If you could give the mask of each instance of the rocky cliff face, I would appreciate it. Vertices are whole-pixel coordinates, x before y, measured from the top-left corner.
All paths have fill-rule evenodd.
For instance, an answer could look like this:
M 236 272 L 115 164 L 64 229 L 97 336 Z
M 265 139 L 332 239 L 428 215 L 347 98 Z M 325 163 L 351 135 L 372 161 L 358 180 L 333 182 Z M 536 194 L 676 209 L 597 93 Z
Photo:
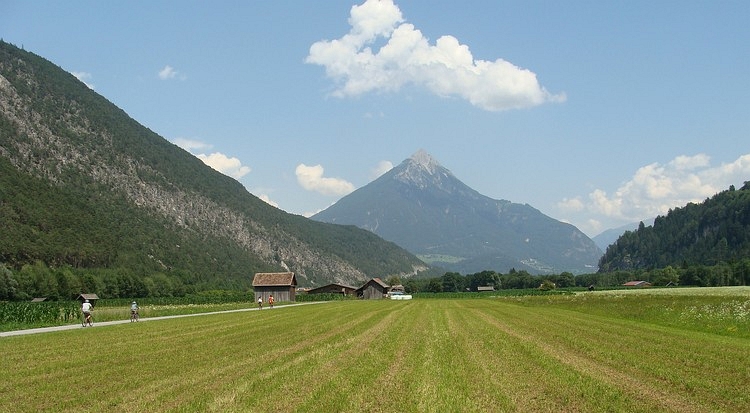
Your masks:
M 304 218 L 292 217 L 264 203 L 248 193 L 231 196 L 239 202 L 226 203 L 219 197 L 211 196 L 190 182 L 192 173 L 211 184 L 227 186 L 228 178 L 214 171 L 193 156 L 139 125 L 119 109 L 94 92 L 89 90 L 74 77 L 25 52 L 14 51 L 10 45 L 2 44 L 5 52 L 0 59 L 0 119 L 5 123 L 0 140 L 0 155 L 20 171 L 42 178 L 57 186 L 84 185 L 117 194 L 143 210 L 166 218 L 178 227 L 196 232 L 201 236 L 227 239 L 275 267 L 296 272 L 301 284 L 320 284 L 326 282 L 357 284 L 370 276 L 357 265 L 307 242 L 291 231 L 289 226 L 273 225 L 273 216 L 285 222 Z M 259 211 L 272 221 L 256 219 L 249 211 Z M 230 184 L 238 192 L 247 192 L 235 182 Z M 403 268 L 403 273 L 415 272 L 417 267 Z M 314 279 L 306 279 L 309 272 L 315 273 Z

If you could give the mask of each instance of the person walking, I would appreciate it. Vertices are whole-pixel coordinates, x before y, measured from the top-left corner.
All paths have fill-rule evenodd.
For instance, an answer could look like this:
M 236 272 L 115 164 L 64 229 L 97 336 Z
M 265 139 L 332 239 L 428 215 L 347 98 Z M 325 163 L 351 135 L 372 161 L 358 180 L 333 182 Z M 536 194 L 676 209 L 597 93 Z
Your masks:
M 259 297 L 258 300 L 258 306 L 259 310 L 263 310 L 262 309 L 263 300 L 262 297 Z
M 273 295 L 270 295 L 269 298 L 268 302 L 269 304 L 269 308 L 271 308 L 272 309 L 274 305 L 274 299 Z

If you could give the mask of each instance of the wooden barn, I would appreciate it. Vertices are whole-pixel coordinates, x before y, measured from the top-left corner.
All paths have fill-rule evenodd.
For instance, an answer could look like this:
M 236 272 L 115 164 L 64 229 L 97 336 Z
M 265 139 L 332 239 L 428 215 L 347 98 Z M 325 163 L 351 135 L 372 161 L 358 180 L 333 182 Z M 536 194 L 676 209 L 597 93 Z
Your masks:
M 335 283 L 313 289 L 307 291 L 308 294 L 318 294 L 322 293 L 335 294 L 339 294 L 347 296 L 354 295 L 357 288 L 341 284 L 335 284 Z
M 96 303 L 99 298 L 96 294 L 90 294 L 82 293 L 78 295 L 77 300 L 81 302 L 82 304 L 85 300 L 89 300 L 89 301 L 93 308 L 96 304 Z
M 287 301 L 294 302 L 296 297 L 296 289 L 297 283 L 295 274 L 292 272 L 286 272 L 282 273 L 255 273 L 252 284 L 254 289 L 254 301 L 258 301 L 258 298 L 262 298 L 264 303 L 267 303 L 270 295 L 273 295 L 275 302 Z
M 381 299 L 385 297 L 389 290 L 389 286 L 382 281 L 378 278 L 373 278 L 364 285 L 356 290 L 357 297 L 364 299 Z

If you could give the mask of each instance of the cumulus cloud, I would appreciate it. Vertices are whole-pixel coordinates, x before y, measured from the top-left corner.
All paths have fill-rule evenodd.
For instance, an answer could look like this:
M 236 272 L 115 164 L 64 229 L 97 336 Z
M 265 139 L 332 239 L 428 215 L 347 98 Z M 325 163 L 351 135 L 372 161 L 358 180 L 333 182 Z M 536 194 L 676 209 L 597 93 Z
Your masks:
M 332 94 L 338 97 L 349 97 L 375 91 L 396 91 L 406 84 L 420 85 L 436 95 L 448 97 L 459 97 L 484 110 L 495 111 L 532 107 L 547 102 L 565 101 L 565 94 L 553 95 L 540 85 L 534 73 L 502 59 L 491 61 L 475 59 L 467 45 L 462 44 L 452 35 L 441 35 L 433 45 L 414 25 L 405 22 L 400 10 L 391 0 L 367 0 L 361 5 L 352 7 L 349 20 L 350 31 L 339 39 L 318 41 L 311 46 L 305 62 L 324 66 L 328 76 L 336 81 L 339 87 Z M 386 43 L 378 50 L 373 50 L 374 43 L 381 40 Z
M 258 198 L 270 205 L 274 207 L 279 208 L 279 204 L 271 200 L 269 196 L 266 194 L 260 194 L 259 193 Z
M 163 69 L 158 72 L 158 77 L 163 80 L 168 80 L 177 78 L 181 80 L 185 80 L 186 76 L 182 74 L 169 65 L 166 65 Z
M 201 141 L 184 138 L 177 138 L 172 141 L 173 143 L 191 153 L 196 150 L 203 151 L 210 149 L 213 146 Z
M 371 171 L 370 175 L 371 179 L 375 179 L 379 177 L 387 172 L 393 168 L 393 163 L 387 160 L 383 160 L 378 163 Z
M 597 230 L 596 225 L 600 225 L 600 221 L 627 223 L 664 215 L 671 209 L 682 207 L 691 202 L 699 203 L 721 191 L 728 189 L 730 185 L 740 186 L 750 177 L 750 154 L 743 155 L 732 162 L 712 167 L 709 155 L 700 154 L 692 156 L 679 156 L 665 164 L 653 163 L 639 168 L 628 181 L 610 193 L 602 189 L 596 189 L 590 192 L 586 198 L 578 197 L 563 200 L 556 205 L 563 214 L 574 215 L 581 212 L 588 216 L 587 221 L 581 223 L 581 229 L 587 232 Z
M 90 89 L 95 90 L 95 86 L 89 81 L 92 79 L 92 75 L 90 73 L 86 72 L 71 72 L 71 74 L 84 84 Z
M 298 182 L 305 190 L 317 192 L 326 195 L 332 195 L 339 196 L 348 194 L 354 190 L 354 185 L 348 181 L 338 178 L 334 178 L 324 177 L 324 169 L 321 165 L 309 166 L 300 163 L 296 168 L 295 172 Z
M 235 179 L 239 179 L 250 172 L 251 168 L 247 166 L 243 166 L 240 160 L 234 157 L 229 157 L 224 154 L 217 152 L 208 155 L 202 154 L 195 155 L 207 165 L 220 172 Z
M 204 162 L 205 164 L 222 173 L 238 180 L 244 176 L 251 172 L 251 168 L 242 164 L 242 163 L 237 157 L 231 157 L 219 152 L 215 152 L 210 154 L 200 153 L 196 154 L 197 151 L 206 151 L 212 148 L 212 145 L 206 143 L 198 140 L 183 138 L 176 138 L 171 142 L 182 148 L 189 152 Z

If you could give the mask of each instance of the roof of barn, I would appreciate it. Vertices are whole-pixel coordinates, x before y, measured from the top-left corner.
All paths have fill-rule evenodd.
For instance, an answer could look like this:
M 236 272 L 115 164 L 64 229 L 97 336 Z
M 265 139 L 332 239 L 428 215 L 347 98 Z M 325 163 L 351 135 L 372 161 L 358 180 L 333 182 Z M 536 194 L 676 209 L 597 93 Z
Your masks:
M 383 289 L 388 289 L 389 285 L 385 283 L 379 278 L 376 277 L 369 280 L 362 286 L 357 289 L 357 291 L 359 291 L 363 290 L 369 286 L 367 285 L 375 284 L 379 286 Z
M 282 273 L 255 273 L 252 283 L 253 287 L 264 286 L 296 286 L 297 284 L 295 274 L 292 272 L 286 272 Z
M 342 284 L 333 283 L 327 285 L 308 290 L 308 293 L 314 293 L 320 291 L 329 290 L 333 288 L 339 288 L 347 290 L 355 291 L 356 287 L 351 286 Z

